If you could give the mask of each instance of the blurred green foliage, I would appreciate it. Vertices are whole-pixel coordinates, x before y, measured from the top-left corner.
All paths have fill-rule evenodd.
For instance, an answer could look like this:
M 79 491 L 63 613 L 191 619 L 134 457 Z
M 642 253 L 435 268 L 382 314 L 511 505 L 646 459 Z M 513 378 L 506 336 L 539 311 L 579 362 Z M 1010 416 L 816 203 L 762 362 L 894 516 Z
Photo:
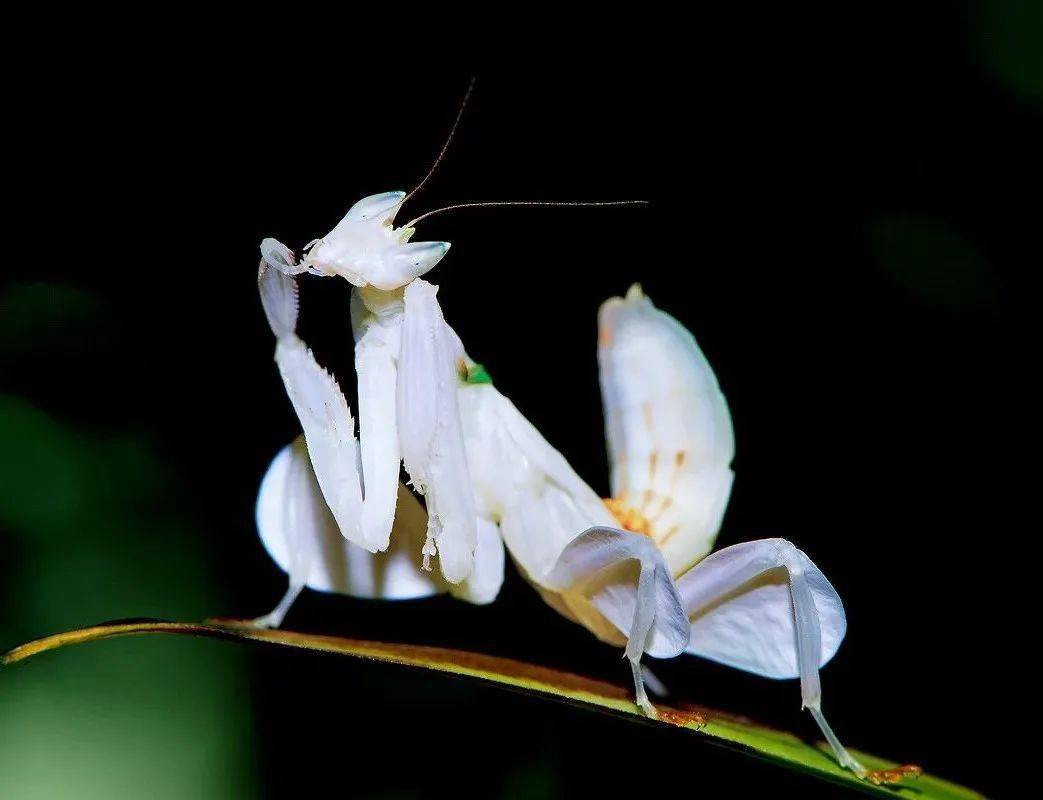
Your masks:
M 26 397 L 0 393 L 0 555 L 4 573 L 0 630 L 5 645 L 92 621 L 134 614 L 193 619 L 221 606 L 203 547 L 177 483 L 148 442 L 131 431 L 100 432 L 79 430 L 45 413 Z M 220 798 L 256 796 L 250 701 L 244 653 L 212 642 L 184 643 L 151 640 L 139 643 L 115 642 L 66 658 L 49 659 L 0 673 L 0 794 L 6 798 Z M 67 287 L 36 284 L 12 287 L 0 297 L 0 361 L 42 357 L 72 357 L 98 345 L 100 307 L 89 294 Z
M 973 4 L 969 24 L 972 42 L 984 67 L 1008 91 L 1027 100 L 1043 101 L 1043 5 L 1037 0 L 980 0 Z
M 942 220 L 919 215 L 895 215 L 876 218 L 869 226 L 870 248 L 876 261 L 893 282 L 925 305 L 942 307 L 955 312 L 978 312 L 996 301 L 996 291 L 987 259 L 952 226 Z

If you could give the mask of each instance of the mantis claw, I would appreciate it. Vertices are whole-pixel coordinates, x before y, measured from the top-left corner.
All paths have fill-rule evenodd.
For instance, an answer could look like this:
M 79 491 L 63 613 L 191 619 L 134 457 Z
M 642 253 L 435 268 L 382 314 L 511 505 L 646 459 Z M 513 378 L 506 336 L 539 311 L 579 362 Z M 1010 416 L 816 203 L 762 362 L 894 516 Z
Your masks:
M 629 659 L 631 666 L 634 680 L 635 690 L 635 701 L 647 717 L 658 721 L 659 717 L 655 707 L 648 698 L 645 688 L 640 661 L 640 658 L 636 659 Z

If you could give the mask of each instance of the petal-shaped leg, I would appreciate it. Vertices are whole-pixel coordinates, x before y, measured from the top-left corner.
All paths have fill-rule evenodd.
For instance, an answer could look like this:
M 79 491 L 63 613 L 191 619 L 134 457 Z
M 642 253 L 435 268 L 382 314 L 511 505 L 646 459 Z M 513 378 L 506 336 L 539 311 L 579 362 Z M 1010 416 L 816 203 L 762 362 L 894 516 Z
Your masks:
M 417 558 L 426 534 L 426 513 L 406 487 L 399 485 L 398 509 L 389 548 L 384 552 L 374 554 L 345 540 L 328 508 L 312 469 L 305 442 L 303 435 L 279 452 L 261 482 L 256 509 L 256 521 L 263 544 L 278 566 L 290 575 L 290 590 L 273 612 L 259 621 L 276 627 L 302 587 L 370 599 L 412 599 L 443 593 L 449 586 L 437 576 L 421 570 Z
M 356 330 L 355 363 L 358 380 L 359 414 L 359 434 L 364 492 L 364 500 L 360 524 L 362 540 L 378 550 L 386 549 L 394 519 L 401 458 L 396 410 L 397 362 L 401 340 L 401 313 L 392 313 L 379 318 L 372 314 L 364 315 Z M 353 299 L 353 312 L 358 295 L 356 290 Z
M 405 306 L 399 367 L 397 407 L 399 433 L 404 464 L 414 487 L 426 496 L 429 515 L 429 536 L 424 549 L 425 561 L 437 551 L 444 577 L 454 584 L 466 579 L 472 570 L 478 538 L 476 509 L 465 450 L 457 394 L 460 383 L 457 365 L 464 355 L 459 339 L 445 322 L 435 296 L 436 288 L 424 280 L 414 280 L 404 291 Z
M 571 542 L 562 552 L 553 568 L 539 582 L 567 597 L 578 594 L 587 599 L 627 637 L 625 655 L 631 664 L 638 703 L 649 716 L 655 716 L 655 711 L 645 692 L 640 663 L 642 653 L 646 651 L 658 657 L 672 657 L 682 652 L 688 643 L 689 627 L 677 590 L 659 551 L 651 540 L 639 534 L 605 527 L 595 527 L 586 531 Z
M 809 709 L 841 764 L 862 776 L 866 770 L 844 749 L 822 715 L 819 670 L 836 652 L 847 628 L 841 599 L 824 575 L 802 551 L 783 539 L 768 539 L 734 545 L 712 554 L 676 580 L 685 610 L 691 621 L 691 641 L 686 651 L 773 679 L 800 677 L 803 706 Z

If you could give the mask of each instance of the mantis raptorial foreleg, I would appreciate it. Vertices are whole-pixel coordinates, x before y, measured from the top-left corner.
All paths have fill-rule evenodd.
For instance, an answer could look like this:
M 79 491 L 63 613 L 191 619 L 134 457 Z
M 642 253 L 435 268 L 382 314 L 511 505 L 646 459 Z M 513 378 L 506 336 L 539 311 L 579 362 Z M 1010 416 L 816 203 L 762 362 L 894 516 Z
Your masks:
M 308 453 L 323 494 L 345 538 L 373 550 L 378 549 L 373 542 L 362 539 L 360 524 L 362 505 L 362 494 L 357 443 L 354 434 L 354 421 L 345 399 L 334 378 L 319 365 L 311 352 L 295 332 L 297 317 L 297 300 L 296 285 L 293 278 L 262 263 L 258 277 L 260 293 L 265 312 L 277 339 L 275 359 L 289 397 L 304 430 Z
M 819 669 L 833 655 L 845 631 L 844 613 L 840 598 L 823 574 L 805 554 L 783 539 L 766 539 L 735 545 L 712 554 L 680 577 L 676 584 L 693 627 L 689 651 L 772 678 L 800 677 L 803 707 L 809 709 L 841 764 L 863 777 L 865 769 L 840 743 L 822 714 Z
M 397 364 L 401 340 L 402 300 L 397 298 L 388 303 L 380 315 L 365 308 L 357 289 L 352 296 L 352 321 L 356 339 L 355 352 L 355 365 L 358 378 L 359 428 L 364 499 L 360 524 L 363 540 L 375 544 L 378 551 L 387 547 L 395 515 L 401 457 L 396 409 Z
M 457 366 L 465 356 L 457 336 L 445 322 L 435 296 L 437 288 L 418 278 L 406 287 L 397 391 L 397 410 L 403 461 L 413 486 L 426 497 L 429 514 L 428 536 L 423 549 L 425 568 L 436 551 L 444 577 L 451 583 L 458 583 L 471 573 L 478 541 L 476 504 L 466 455 L 457 394 L 462 382 Z

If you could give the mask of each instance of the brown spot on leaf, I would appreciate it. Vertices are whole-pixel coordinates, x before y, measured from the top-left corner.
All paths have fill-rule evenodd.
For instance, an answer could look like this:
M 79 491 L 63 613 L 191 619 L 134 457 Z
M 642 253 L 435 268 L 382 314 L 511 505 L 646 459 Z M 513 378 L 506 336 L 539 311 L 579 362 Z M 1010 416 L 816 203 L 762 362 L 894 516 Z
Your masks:
M 677 469 L 680 470 L 683 466 L 685 462 L 686 458 L 686 451 L 678 451 L 675 456 L 675 464 Z
M 887 769 L 875 770 L 868 771 L 866 775 L 866 780 L 875 785 L 894 784 L 899 782 L 906 777 L 919 778 L 923 771 L 921 767 L 911 764 L 906 764 Z
M 704 727 L 707 723 L 708 719 L 706 715 L 699 711 L 666 707 L 657 707 L 657 712 L 660 720 L 675 725 L 682 727 L 687 727 L 694 726 L 700 728 Z

